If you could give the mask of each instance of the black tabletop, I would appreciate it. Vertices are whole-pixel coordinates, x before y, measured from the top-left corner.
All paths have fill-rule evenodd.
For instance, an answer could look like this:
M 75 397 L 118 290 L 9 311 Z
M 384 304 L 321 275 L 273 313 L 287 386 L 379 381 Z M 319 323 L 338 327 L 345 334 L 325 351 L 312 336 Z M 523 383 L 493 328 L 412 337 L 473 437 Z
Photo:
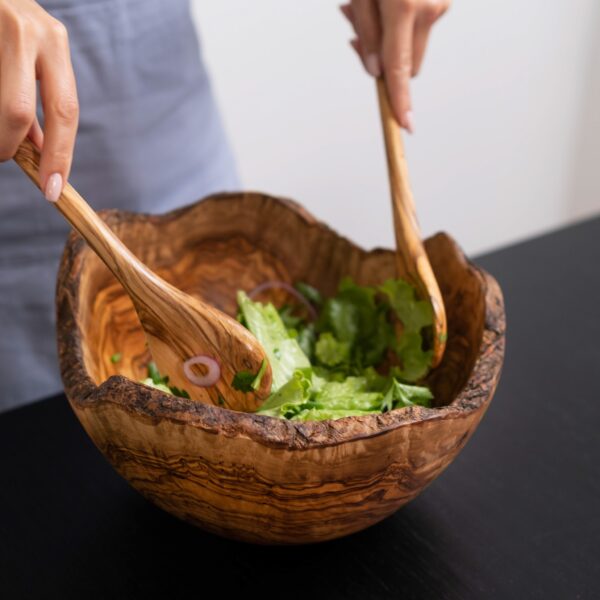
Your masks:
M 600 598 L 600 218 L 481 257 L 476 261 L 497 277 L 505 294 L 508 325 L 507 353 L 503 376 L 491 407 L 468 445 L 450 467 L 414 501 L 371 529 L 341 540 L 304 547 L 260 547 L 224 540 L 186 525 L 149 504 L 112 470 L 81 428 L 62 395 L 0 415 L 0 598 L 136 598 L 158 593 L 168 598 L 258 593 L 283 598 L 339 598 L 363 600 L 385 598 Z

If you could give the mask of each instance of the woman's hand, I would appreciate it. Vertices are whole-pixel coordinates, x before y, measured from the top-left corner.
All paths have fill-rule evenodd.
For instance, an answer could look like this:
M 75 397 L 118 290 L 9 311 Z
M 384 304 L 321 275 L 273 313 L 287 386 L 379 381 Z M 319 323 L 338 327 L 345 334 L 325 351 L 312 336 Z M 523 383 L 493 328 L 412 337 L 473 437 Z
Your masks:
M 27 136 L 41 149 L 40 172 L 41 187 L 47 199 L 51 201 L 57 200 L 69 175 L 79 115 L 79 108 L 75 80 L 71 62 L 67 32 L 64 25 L 47 13 L 34 0 L 0 0 L 0 161 L 6 161 L 12 158 L 23 139 Z M 44 114 L 44 129 L 43 133 L 36 116 L 36 80 L 39 80 L 39 88 Z
M 358 37 L 350 42 L 362 61 L 368 73 L 375 77 L 384 75 L 391 105 L 400 124 L 412 134 L 414 126 L 409 86 L 410 78 L 418 73 L 423 60 L 431 25 L 449 9 L 450 0 L 351 0 L 350 4 L 341 6 L 342 11 L 352 24 Z

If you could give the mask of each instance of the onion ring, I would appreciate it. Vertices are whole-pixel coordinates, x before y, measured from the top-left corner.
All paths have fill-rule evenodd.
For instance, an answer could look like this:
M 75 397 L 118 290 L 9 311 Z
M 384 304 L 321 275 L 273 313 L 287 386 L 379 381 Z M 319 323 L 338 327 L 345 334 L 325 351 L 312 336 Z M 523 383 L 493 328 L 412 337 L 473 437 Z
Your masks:
M 312 320 L 317 320 L 317 312 L 310 302 L 297 290 L 290 284 L 286 282 L 275 280 L 267 281 L 259 285 L 247 294 L 250 299 L 252 299 L 260 293 L 269 289 L 284 289 L 304 306 L 307 310 Z
M 209 387 L 213 385 L 219 380 L 221 373 L 220 365 L 215 359 L 205 355 L 197 355 L 185 361 L 183 365 L 183 368 L 186 378 L 193 384 L 200 387 Z M 196 364 L 201 364 L 207 367 L 207 374 L 200 376 L 195 374 L 192 370 L 192 366 Z

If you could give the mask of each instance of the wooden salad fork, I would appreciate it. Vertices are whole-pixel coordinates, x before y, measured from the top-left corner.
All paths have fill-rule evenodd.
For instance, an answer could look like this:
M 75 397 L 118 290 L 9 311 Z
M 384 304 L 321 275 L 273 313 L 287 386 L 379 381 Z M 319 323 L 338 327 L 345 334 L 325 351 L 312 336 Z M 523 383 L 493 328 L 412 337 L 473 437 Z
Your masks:
M 271 387 L 271 369 L 262 346 L 250 332 L 238 322 L 219 310 L 169 284 L 137 259 L 72 186 L 67 182 L 55 206 L 86 241 L 119 281 L 132 300 L 145 333 L 149 348 L 161 374 L 169 376 L 169 384 L 188 392 L 193 400 L 221 405 L 223 397 L 238 400 L 237 405 L 260 404 L 259 400 L 267 397 Z M 20 146 L 14 159 L 39 188 L 39 152 L 32 142 L 27 139 Z M 233 376 L 240 371 L 255 373 L 262 371 L 263 375 L 256 387 L 254 400 L 247 393 L 232 388 Z
M 416 288 L 421 299 L 429 299 L 432 305 L 434 318 L 433 329 L 433 350 L 432 367 L 439 365 L 444 353 L 447 336 L 447 322 L 445 308 L 441 292 L 422 242 L 419 225 L 417 221 L 413 196 L 409 183 L 408 172 L 399 124 L 391 109 L 384 79 L 379 77 L 376 84 L 385 143 L 393 211 L 396 246 L 396 257 L 399 275 L 406 277 Z

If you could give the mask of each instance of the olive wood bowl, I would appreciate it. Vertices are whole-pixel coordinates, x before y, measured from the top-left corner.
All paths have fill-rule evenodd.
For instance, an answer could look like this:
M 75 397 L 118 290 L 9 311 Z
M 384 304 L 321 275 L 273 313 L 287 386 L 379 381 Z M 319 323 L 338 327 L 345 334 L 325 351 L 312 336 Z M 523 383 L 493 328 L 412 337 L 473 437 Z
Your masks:
M 77 233 L 72 232 L 65 248 L 57 280 L 57 333 L 61 373 L 70 404 L 89 436 L 117 471 L 146 498 L 177 517 L 222 536 L 262 544 L 297 544 L 323 541 L 351 534 L 379 522 L 419 494 L 455 457 L 476 428 L 490 402 L 500 376 L 505 344 L 505 320 L 502 294 L 494 278 L 469 262 L 448 234 L 439 233 L 424 242 L 448 312 L 448 342 L 442 363 L 427 378 L 435 396 L 435 408 L 411 407 L 380 414 L 317 422 L 293 422 L 245 412 L 256 407 L 236 404 L 226 397 L 224 405 L 206 404 L 171 396 L 137 382 L 145 376 L 149 355 L 142 330 L 131 301 L 118 282 Z M 340 278 L 349 274 L 357 283 L 373 285 L 397 275 L 393 251 L 382 249 L 364 251 L 317 220 L 296 203 L 258 193 L 219 194 L 161 216 L 103 210 L 101 216 L 132 251 L 153 270 L 183 291 L 199 296 L 230 315 L 236 314 L 236 290 L 249 290 L 265 280 L 305 281 L 328 295 L 335 293 Z M 115 365 L 110 360 L 115 352 L 123 356 Z

